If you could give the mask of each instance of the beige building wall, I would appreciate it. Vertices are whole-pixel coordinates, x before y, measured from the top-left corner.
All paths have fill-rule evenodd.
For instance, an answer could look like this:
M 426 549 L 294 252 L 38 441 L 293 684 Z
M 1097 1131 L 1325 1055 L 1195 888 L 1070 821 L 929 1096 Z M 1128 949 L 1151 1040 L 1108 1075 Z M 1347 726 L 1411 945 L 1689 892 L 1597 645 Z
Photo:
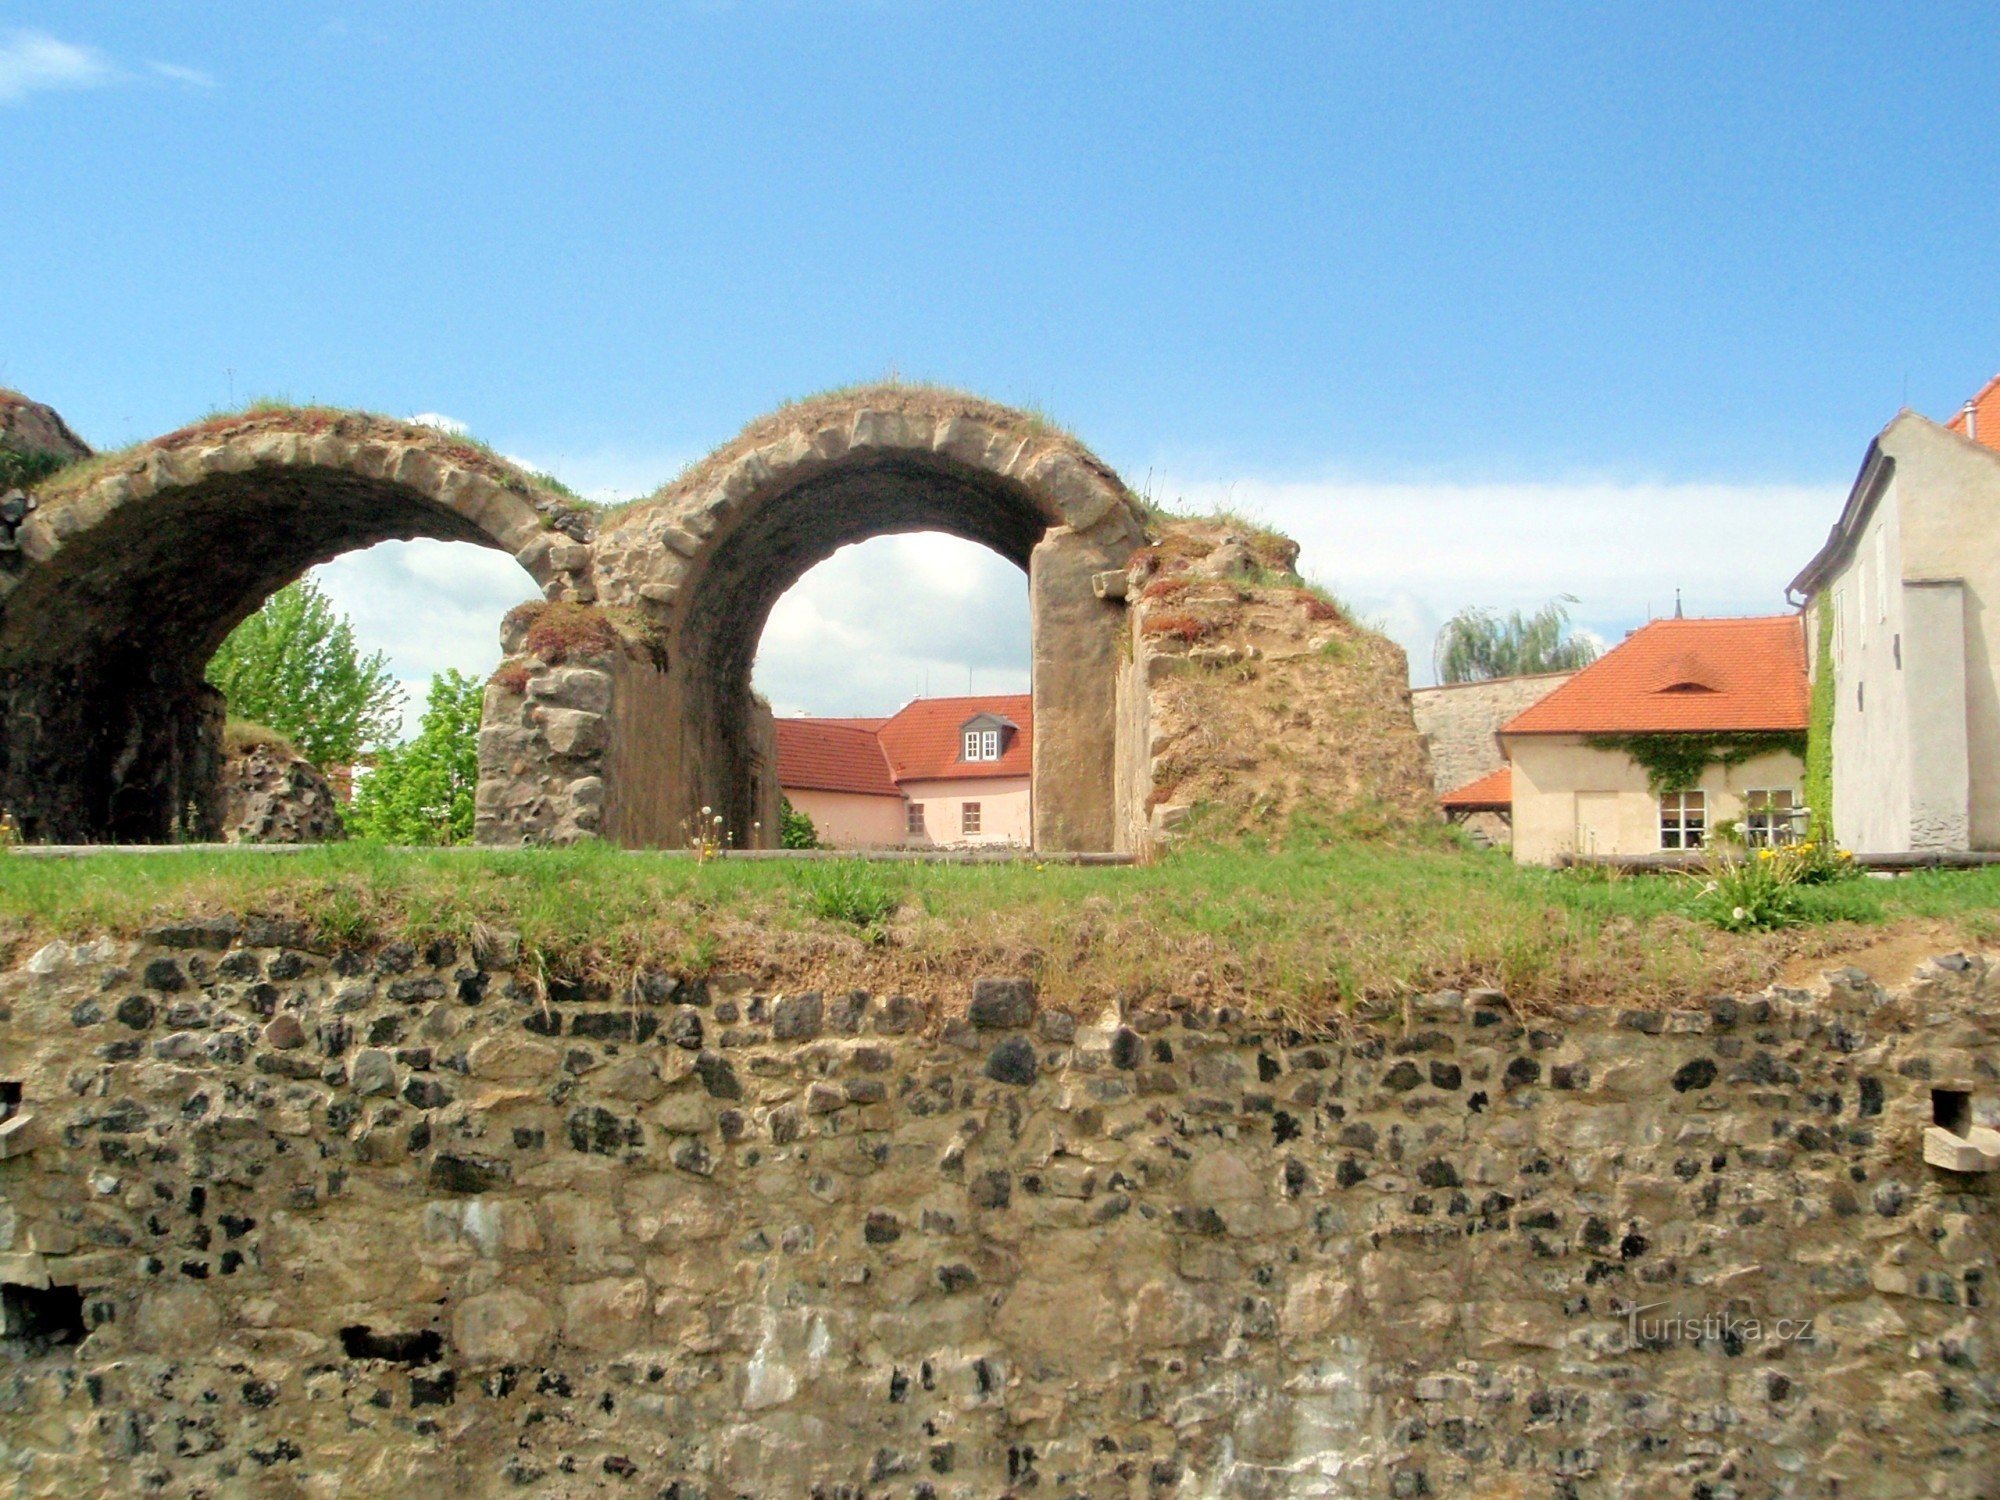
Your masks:
M 784 791 L 795 809 L 811 818 L 820 844 L 837 849 L 865 849 L 894 847 L 905 842 L 905 805 L 901 797 L 790 788 Z
M 942 846 L 1029 846 L 1032 839 L 1031 803 L 1028 778 L 963 778 L 904 782 L 903 790 L 910 803 L 922 809 L 925 831 L 922 840 L 912 837 L 907 841 Z M 980 804 L 980 832 L 968 835 L 962 831 L 965 804 Z
M 1512 763 L 1514 858 L 1519 864 L 1552 864 L 1564 855 L 1640 855 L 1660 852 L 1660 799 L 1648 788 L 1645 770 L 1622 752 L 1597 749 L 1573 735 L 1518 735 L 1505 739 Z M 1803 761 L 1797 756 L 1779 751 L 1732 767 L 1710 766 L 1698 785 L 1706 796 L 1706 826 L 1744 817 L 1746 791 L 1787 789 L 1799 796 L 1803 788 Z
M 1834 833 L 1843 845 L 1864 853 L 2000 848 L 2000 454 L 1907 412 L 1877 439 L 1886 464 L 1872 511 L 1840 566 L 1821 586 L 1813 608 L 1833 611 L 1834 741 Z
M 1413 715 L 1430 757 L 1435 791 L 1441 796 L 1499 768 L 1505 763 L 1496 733 L 1502 725 L 1568 681 L 1574 673 L 1558 672 L 1414 689 L 1411 695 Z

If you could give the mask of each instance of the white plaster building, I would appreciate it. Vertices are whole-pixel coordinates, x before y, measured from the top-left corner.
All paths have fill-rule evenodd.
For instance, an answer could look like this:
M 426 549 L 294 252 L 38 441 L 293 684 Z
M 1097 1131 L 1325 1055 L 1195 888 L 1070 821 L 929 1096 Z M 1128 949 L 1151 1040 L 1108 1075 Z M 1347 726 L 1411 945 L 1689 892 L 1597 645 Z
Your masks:
M 1829 693 L 1833 829 L 1840 844 L 1862 853 L 2000 849 L 2000 451 L 2000 376 L 1946 427 L 1904 411 L 1872 442 L 1846 504 L 1824 547 L 1791 585 L 1806 604 L 1811 665 L 1822 719 Z

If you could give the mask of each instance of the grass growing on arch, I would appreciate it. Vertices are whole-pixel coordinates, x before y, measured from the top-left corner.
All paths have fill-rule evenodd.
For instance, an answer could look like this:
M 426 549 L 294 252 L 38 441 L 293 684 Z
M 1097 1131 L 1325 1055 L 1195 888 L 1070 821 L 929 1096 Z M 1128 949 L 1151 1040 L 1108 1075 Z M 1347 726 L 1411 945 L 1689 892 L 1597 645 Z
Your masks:
M 774 968 L 782 985 L 959 994 L 977 973 L 1032 973 L 1050 1001 L 1085 1008 L 1195 992 L 1301 1021 L 1387 1003 L 1424 989 L 1496 985 L 1522 1003 L 1668 1004 L 1761 987 L 1797 960 L 1851 950 L 1887 924 L 1925 922 L 1941 950 L 2000 938 L 2000 870 L 1941 871 L 1802 889 L 1811 924 L 1774 933 L 1724 933 L 1689 916 L 1683 881 L 1516 869 L 1504 856 L 1437 843 L 1416 848 L 1304 834 L 1286 851 L 1211 844 L 1144 867 L 877 865 L 826 861 L 823 868 L 867 873 L 823 876 L 786 862 L 690 858 L 612 850 L 424 851 L 336 845 L 291 855 L 166 852 L 61 861 L 0 856 L 0 937 L 16 962 L 47 938 L 136 933 L 155 921 L 221 911 L 296 916 L 328 946 L 448 936 L 467 942 L 484 927 L 519 932 L 526 966 L 616 979 L 649 964 L 684 972 Z

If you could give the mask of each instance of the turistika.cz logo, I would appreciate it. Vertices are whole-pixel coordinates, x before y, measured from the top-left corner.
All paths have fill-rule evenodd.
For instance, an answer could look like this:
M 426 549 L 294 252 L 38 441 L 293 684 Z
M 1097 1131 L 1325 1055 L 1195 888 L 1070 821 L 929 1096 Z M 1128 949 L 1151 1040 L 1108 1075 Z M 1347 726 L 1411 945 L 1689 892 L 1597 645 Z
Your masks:
M 1632 1308 L 1625 1317 L 1628 1337 L 1633 1345 L 1697 1344 L 1716 1343 L 1732 1347 L 1768 1342 L 1785 1343 L 1809 1341 L 1813 1336 L 1813 1319 L 1789 1317 L 1768 1318 L 1745 1313 L 1725 1312 L 1694 1313 L 1662 1312 L 1669 1304 L 1661 1302 Z

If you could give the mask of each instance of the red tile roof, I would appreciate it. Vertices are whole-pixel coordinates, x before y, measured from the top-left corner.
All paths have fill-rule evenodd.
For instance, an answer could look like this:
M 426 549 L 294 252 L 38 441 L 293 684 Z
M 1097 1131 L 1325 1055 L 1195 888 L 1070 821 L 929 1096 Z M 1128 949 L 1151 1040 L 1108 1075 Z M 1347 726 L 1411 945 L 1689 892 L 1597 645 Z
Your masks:
M 916 699 L 890 718 L 783 718 L 776 720 L 780 787 L 900 797 L 900 783 L 912 780 L 1027 777 L 1031 769 L 1033 716 L 1030 694 Z M 984 713 L 1015 724 L 997 761 L 966 762 L 962 759 L 963 725 Z
M 1996 375 L 1953 417 L 1945 424 L 1949 429 L 1967 436 L 1989 448 L 2000 449 L 2000 375 Z
M 878 734 L 895 780 L 900 783 L 916 779 L 990 778 L 1028 777 L 1032 761 L 1033 713 L 1030 694 L 916 699 L 892 716 Z M 984 712 L 1014 723 L 1018 732 L 1007 734 L 1001 757 L 997 761 L 967 762 L 962 759 L 962 725 Z
M 1801 617 L 1790 614 L 1770 617 L 1658 620 L 1640 629 L 1602 657 L 1501 727 L 1501 734 L 1593 734 L 1803 730 L 1807 724 L 1808 684 Z
M 1443 795 L 1440 799 L 1441 805 L 1447 809 L 1463 811 L 1512 810 L 1511 767 L 1504 766 Z
M 857 727 L 854 721 L 781 718 L 776 721 L 778 773 L 780 787 L 900 797 L 874 728 Z

